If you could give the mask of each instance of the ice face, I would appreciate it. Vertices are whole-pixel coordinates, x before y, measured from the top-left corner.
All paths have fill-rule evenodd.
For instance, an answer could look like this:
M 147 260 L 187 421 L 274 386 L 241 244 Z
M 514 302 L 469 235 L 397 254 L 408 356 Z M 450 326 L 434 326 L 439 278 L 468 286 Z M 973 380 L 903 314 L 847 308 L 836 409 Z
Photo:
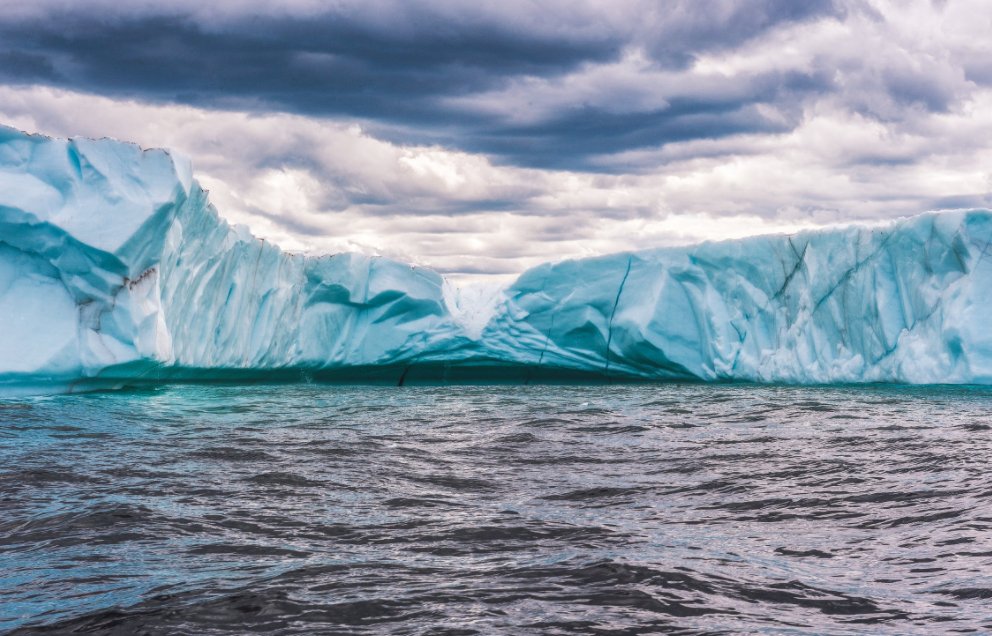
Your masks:
M 505 288 L 454 288 L 435 272 L 382 258 L 347 253 L 318 258 L 288 254 L 222 221 L 191 174 L 189 164 L 167 153 L 109 140 L 56 140 L 0 127 L 0 392 L 50 391 L 175 378 L 204 379 L 275 373 L 399 382 L 412 377 L 458 380 L 466 374 L 519 381 L 560 377 L 729 380 L 801 383 L 845 382 L 992 383 L 992 337 L 986 327 L 992 306 L 992 212 L 980 210 L 927 214 L 877 227 L 853 227 L 638 252 L 541 265 Z
M 992 216 L 987 210 L 923 215 L 875 229 L 854 227 L 786 236 L 771 236 L 544 265 L 524 274 L 509 290 L 508 324 L 530 327 L 525 338 L 517 337 L 505 342 L 522 356 L 541 350 L 540 364 L 599 367 L 604 374 L 661 378 L 674 377 L 801 383 L 886 381 L 920 383 L 990 383 L 991 341 L 980 316 L 992 309 L 992 261 L 985 257 L 992 235 Z M 508 326 L 492 324 L 497 333 Z
M 0 368 L 0 383 L 12 391 L 27 385 L 66 389 L 93 377 L 116 381 L 169 376 L 168 369 L 203 378 L 217 370 L 314 369 L 398 363 L 416 356 L 458 347 L 460 329 L 450 316 L 442 294 L 443 279 L 434 272 L 383 259 L 349 253 L 314 259 L 288 254 L 221 221 L 184 163 L 161 151 L 144 151 L 133 145 L 107 140 L 58 140 L 1 129 L 0 134 Z

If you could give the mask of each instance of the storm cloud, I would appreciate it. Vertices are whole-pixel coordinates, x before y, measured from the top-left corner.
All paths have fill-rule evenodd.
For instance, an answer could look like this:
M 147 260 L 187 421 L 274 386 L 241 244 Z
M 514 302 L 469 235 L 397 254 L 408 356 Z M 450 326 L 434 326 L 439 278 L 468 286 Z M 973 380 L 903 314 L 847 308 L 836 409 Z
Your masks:
M 776 132 L 784 126 L 753 107 L 829 89 L 829 83 L 814 72 L 759 73 L 726 91 L 680 91 L 670 99 L 631 110 L 622 92 L 571 101 L 558 111 L 526 123 L 508 122 L 491 110 L 470 107 L 471 95 L 494 94 L 521 79 L 553 80 L 618 61 L 636 51 L 656 70 L 684 73 L 701 54 L 730 49 L 783 25 L 842 16 L 843 11 L 830 2 L 686 0 L 674 2 L 636 2 L 618 7 L 604 3 L 512 3 L 497 12 L 470 3 L 434 2 L 381 2 L 344 4 L 325 9 L 302 7 L 264 16 L 252 5 L 234 6 L 220 16 L 165 3 L 125 11 L 78 3 L 0 17 L 5 79 L 12 82 L 38 83 L 91 93 L 216 108 L 287 112 L 312 116 L 362 118 L 383 124 L 383 135 L 399 141 L 441 141 L 444 145 L 503 156 L 517 164 L 582 168 L 584 157 L 694 138 L 716 138 L 744 132 Z
M 189 154 L 223 214 L 295 249 L 372 251 L 415 260 L 454 274 L 508 274 L 540 260 L 853 220 L 882 219 L 932 208 L 988 205 L 992 179 L 989 107 L 992 103 L 992 24 L 981 1 L 786 0 L 508 1 L 493 5 L 442 0 L 341 2 L 176 1 L 134 2 L 37 0 L 7 7 L 0 17 L 0 119 L 20 127 L 61 135 L 117 136 Z

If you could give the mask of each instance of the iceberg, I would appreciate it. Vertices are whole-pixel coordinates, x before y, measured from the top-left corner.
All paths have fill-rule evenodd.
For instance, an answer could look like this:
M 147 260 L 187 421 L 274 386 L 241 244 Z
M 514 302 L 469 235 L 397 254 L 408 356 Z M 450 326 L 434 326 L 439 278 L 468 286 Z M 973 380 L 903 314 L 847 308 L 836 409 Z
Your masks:
M 148 150 L 114 140 L 56 139 L 0 127 L 0 394 L 51 392 L 172 381 L 306 379 L 368 382 L 635 380 L 745 381 L 795 383 L 992 383 L 992 333 L 986 326 L 992 311 L 992 211 L 973 210 L 930 213 L 875 226 L 857 226 L 626 253 L 540 265 L 503 288 L 455 288 L 436 272 L 381 257 L 353 254 L 314 257 L 288 253 L 222 220 L 195 179 L 189 162 L 164 150 Z

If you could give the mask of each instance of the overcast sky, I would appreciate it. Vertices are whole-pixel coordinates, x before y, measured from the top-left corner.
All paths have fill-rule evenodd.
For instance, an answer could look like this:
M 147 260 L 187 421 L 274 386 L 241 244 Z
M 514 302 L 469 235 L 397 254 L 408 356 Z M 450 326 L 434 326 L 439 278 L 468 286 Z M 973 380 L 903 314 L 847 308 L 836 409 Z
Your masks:
M 987 0 L 568 0 L 477 2 L 466 0 L 298 0 L 276 4 L 261 0 L 7 0 L 0 15 L 0 121 L 35 133 L 117 137 L 186 154 L 222 215 L 289 250 L 323 253 L 354 249 L 426 264 L 463 281 L 514 274 L 541 261 L 846 222 L 892 218 L 940 208 L 992 207 L 992 8 Z

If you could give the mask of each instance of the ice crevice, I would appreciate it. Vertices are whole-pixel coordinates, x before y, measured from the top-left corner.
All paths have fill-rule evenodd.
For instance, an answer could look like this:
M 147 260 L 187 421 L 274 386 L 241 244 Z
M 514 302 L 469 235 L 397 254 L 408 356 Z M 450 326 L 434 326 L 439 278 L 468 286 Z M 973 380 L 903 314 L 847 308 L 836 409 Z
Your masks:
M 625 270 L 620 282 L 610 315 L 608 326 L 608 335 L 605 350 L 605 356 L 604 375 L 609 378 L 611 347 L 613 336 L 613 325 L 617 311 L 625 285 L 629 276 L 632 265 L 633 257 L 628 258 Z
M 0 127 L 0 393 L 45 392 L 178 380 L 304 379 L 383 382 L 402 386 L 417 382 L 473 379 L 520 382 L 556 380 L 734 380 L 794 383 L 873 382 L 992 384 L 992 258 L 992 212 L 980 209 L 927 213 L 870 227 L 853 226 L 624 253 L 538 265 L 507 285 L 456 287 L 429 269 L 362 254 L 311 257 L 286 253 L 221 220 L 184 159 L 112 140 L 59 140 Z
M 796 258 L 796 262 L 786 276 L 781 287 L 773 296 L 773 300 L 778 300 L 787 290 L 792 280 L 800 270 L 804 263 L 808 242 L 804 244 L 801 254 L 796 249 L 791 236 L 788 240 L 790 249 Z

